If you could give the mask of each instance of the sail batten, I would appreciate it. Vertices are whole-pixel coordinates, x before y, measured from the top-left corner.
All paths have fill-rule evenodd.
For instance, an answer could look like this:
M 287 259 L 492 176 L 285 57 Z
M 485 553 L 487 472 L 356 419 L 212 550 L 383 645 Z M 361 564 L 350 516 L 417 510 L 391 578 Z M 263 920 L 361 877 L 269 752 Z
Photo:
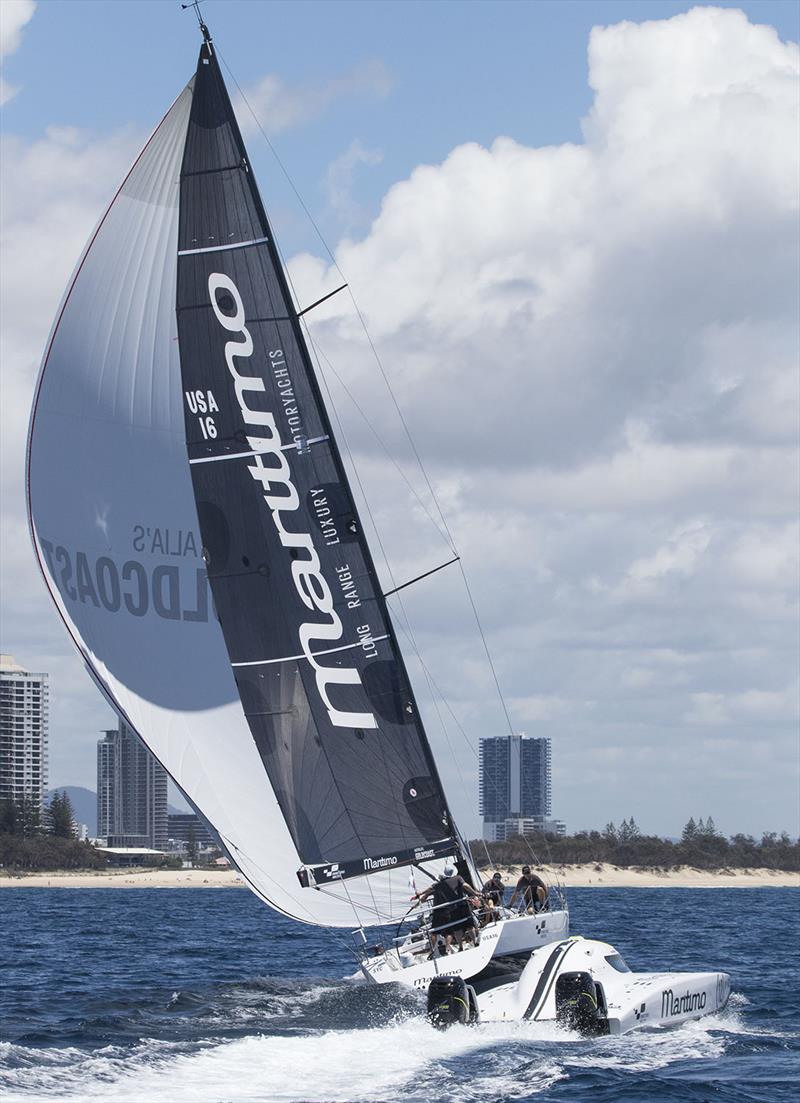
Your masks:
M 303 653 L 295 655 L 271 658 L 235 662 L 231 663 L 232 667 L 250 667 L 266 665 L 274 663 L 293 662 L 302 660 L 308 657 Z M 363 646 L 360 641 L 356 641 L 336 647 L 319 650 L 309 651 L 309 656 L 314 659 Z M 373 638 L 373 643 L 378 643 L 388 639 L 388 635 Z
M 195 255 L 196 254 L 220 252 L 235 249 L 239 249 L 266 243 L 268 239 L 264 237 L 243 241 L 232 242 L 218 245 L 207 246 L 191 249 L 183 249 L 178 251 L 179 256 Z

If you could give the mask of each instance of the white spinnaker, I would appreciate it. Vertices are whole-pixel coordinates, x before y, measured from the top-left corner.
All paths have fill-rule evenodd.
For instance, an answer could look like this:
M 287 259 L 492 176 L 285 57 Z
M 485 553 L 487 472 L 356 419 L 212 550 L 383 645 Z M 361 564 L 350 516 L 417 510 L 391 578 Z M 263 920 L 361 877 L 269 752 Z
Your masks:
M 180 169 L 192 97 L 191 81 L 149 140 L 97 228 L 69 284 L 41 367 L 31 418 L 28 451 L 28 507 L 34 545 L 47 586 L 75 644 L 101 688 L 223 838 L 253 890 L 270 905 L 301 921 L 333 926 L 368 925 L 400 918 L 410 905 L 407 868 L 316 889 L 302 889 L 296 875 L 301 864 L 242 712 L 222 635 L 208 595 L 186 451 L 175 311 Z

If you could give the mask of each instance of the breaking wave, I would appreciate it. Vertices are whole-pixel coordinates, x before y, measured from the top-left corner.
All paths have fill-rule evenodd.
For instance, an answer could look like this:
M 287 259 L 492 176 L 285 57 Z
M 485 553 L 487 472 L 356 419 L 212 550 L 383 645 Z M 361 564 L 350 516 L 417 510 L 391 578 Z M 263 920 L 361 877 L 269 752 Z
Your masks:
M 688 1062 L 720 1060 L 732 1036 L 747 1034 L 736 1008 L 677 1029 L 587 1041 L 548 1023 L 489 1024 L 440 1032 L 425 1023 L 422 997 L 395 987 L 325 982 L 302 986 L 266 979 L 216 992 L 211 999 L 187 992 L 173 992 L 165 1012 L 192 1016 L 194 1038 L 179 1041 L 145 1037 L 132 1046 L 111 1045 L 90 1049 L 74 1046 L 50 1050 L 11 1044 L 0 1047 L 0 1088 L 7 1103 L 94 1100 L 212 1103 L 227 1100 L 285 1103 L 375 1103 L 395 1099 L 468 1103 L 533 1099 L 549 1092 L 559 1081 L 595 1082 L 595 1090 L 612 1072 L 615 1079 L 640 1080 L 642 1075 Z M 232 1039 L 223 1035 L 244 1030 L 248 1033 Z

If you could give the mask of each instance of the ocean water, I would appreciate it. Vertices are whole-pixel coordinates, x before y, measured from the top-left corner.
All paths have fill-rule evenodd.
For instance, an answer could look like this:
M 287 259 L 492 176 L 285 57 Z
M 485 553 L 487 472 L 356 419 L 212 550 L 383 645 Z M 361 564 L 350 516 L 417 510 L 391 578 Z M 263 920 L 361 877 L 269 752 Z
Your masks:
M 436 1031 L 424 1021 L 424 997 L 391 984 L 379 987 L 346 979 L 355 969 L 348 936 L 300 926 L 272 913 L 245 890 L 96 890 L 0 889 L 0 1096 L 7 1103 L 52 1100 L 220 1103 L 224 1101 L 300 1101 L 496 1103 L 527 1100 L 602 1103 L 625 1101 L 794 1101 L 800 1098 L 800 890 L 583 889 L 569 892 L 573 931 L 614 943 L 634 969 L 721 969 L 731 973 L 733 996 L 726 1011 L 683 1027 L 587 1041 L 546 1024 L 504 1024 Z

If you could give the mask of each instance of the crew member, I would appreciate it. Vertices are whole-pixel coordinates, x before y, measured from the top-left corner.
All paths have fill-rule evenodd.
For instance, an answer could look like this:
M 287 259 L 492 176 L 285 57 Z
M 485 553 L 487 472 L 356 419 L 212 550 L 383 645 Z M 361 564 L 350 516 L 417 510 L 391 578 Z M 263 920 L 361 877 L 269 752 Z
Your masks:
M 489 880 L 485 882 L 482 889 L 484 902 L 481 924 L 483 926 L 496 919 L 503 905 L 505 888 L 499 872 L 495 872 Z
M 532 873 L 530 866 L 526 865 L 522 867 L 522 875 L 518 881 L 508 907 L 513 910 L 516 900 L 520 897 L 528 913 L 533 914 L 539 911 L 544 907 L 548 893 L 547 887 L 538 875 Z
M 436 948 L 439 938 L 444 936 L 446 953 L 455 939 L 460 950 L 463 950 L 465 935 L 468 942 L 475 942 L 475 922 L 467 895 L 478 896 L 477 891 L 457 873 L 454 867 L 447 865 L 437 881 L 423 892 L 415 894 L 414 898 L 422 902 L 433 896 L 433 914 L 430 935 L 432 955 Z
M 483 894 L 487 901 L 495 907 L 499 907 L 503 905 L 505 887 L 499 872 L 494 872 L 492 876 L 483 886 Z

